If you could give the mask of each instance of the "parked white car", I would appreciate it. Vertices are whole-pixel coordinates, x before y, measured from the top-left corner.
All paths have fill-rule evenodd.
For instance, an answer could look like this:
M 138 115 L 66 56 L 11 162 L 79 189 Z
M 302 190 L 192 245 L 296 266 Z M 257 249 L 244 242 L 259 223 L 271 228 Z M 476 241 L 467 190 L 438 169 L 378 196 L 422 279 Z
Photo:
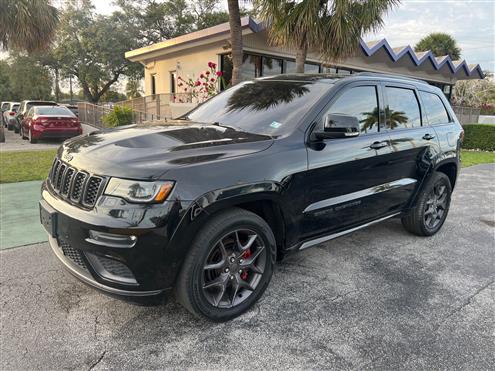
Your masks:
M 1 118 L 2 124 L 10 130 L 14 129 L 13 128 L 13 124 L 10 123 L 11 119 L 14 117 L 19 108 L 20 104 L 19 102 L 2 102 L 1 105 Z

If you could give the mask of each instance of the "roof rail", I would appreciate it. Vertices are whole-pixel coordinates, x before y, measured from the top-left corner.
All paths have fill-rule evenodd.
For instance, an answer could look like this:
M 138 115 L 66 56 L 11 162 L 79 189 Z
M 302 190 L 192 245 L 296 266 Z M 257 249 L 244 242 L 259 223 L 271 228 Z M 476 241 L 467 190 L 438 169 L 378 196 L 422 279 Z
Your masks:
M 360 76 L 381 77 L 386 77 L 396 79 L 408 80 L 410 81 L 417 82 L 429 85 L 426 81 L 406 76 L 398 74 L 387 73 L 367 72 L 357 72 L 359 73 L 355 73 L 351 76 Z

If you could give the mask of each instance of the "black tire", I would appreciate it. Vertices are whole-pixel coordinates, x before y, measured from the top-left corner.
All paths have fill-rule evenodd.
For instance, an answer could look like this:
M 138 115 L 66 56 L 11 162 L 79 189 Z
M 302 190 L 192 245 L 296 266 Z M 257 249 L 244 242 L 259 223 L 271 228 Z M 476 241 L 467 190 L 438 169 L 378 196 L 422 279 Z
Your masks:
M 7 127 L 8 131 L 12 131 L 14 128 L 14 126 L 9 124 L 7 124 Z
M 415 206 L 407 215 L 402 218 L 402 223 L 405 229 L 411 233 L 420 236 L 432 236 L 440 230 L 444 223 L 448 214 L 451 199 L 452 189 L 449 178 L 443 173 L 435 172 L 426 183 L 419 195 Z M 437 194 L 444 188 L 443 197 Z M 438 199 L 432 202 L 433 197 Z M 432 212 L 433 208 L 436 211 Z
M 20 128 L 19 128 L 16 126 L 14 126 L 14 132 L 18 134 L 20 133 Z
M 21 137 L 23 140 L 27 140 L 28 138 L 25 134 L 23 128 L 21 127 L 20 131 Z
M 250 308 L 263 294 L 271 279 L 276 258 L 276 244 L 274 236 L 268 224 L 260 216 L 245 210 L 236 208 L 220 212 L 212 217 L 200 230 L 193 243 L 177 280 L 175 291 L 178 301 L 189 311 L 198 318 L 203 317 L 215 322 L 223 322 L 235 318 Z M 221 243 L 224 253 L 228 248 L 228 243 L 224 244 L 220 241 L 225 241 L 233 234 L 238 237 L 237 232 L 248 231 L 253 233 L 252 237 L 258 242 L 258 254 L 253 254 L 253 263 L 263 257 L 262 264 L 264 265 L 262 273 L 256 273 L 253 269 L 252 278 L 243 278 L 241 271 L 236 269 L 242 266 L 236 266 L 235 277 L 224 265 L 212 273 L 219 275 L 209 282 L 223 281 L 217 300 L 217 304 L 211 303 L 213 295 L 208 292 L 205 276 L 210 272 L 207 267 L 218 263 L 207 262 Z M 251 289 L 240 288 L 241 278 L 243 284 L 251 279 Z M 232 262 L 234 251 L 231 255 L 225 254 L 227 263 Z M 233 243 L 234 248 L 243 245 L 237 237 L 238 244 Z M 256 286 L 252 283 L 256 278 Z M 256 269 L 260 270 L 258 262 Z M 261 244 L 265 245 L 261 249 Z M 250 259 L 246 258 L 246 262 Z

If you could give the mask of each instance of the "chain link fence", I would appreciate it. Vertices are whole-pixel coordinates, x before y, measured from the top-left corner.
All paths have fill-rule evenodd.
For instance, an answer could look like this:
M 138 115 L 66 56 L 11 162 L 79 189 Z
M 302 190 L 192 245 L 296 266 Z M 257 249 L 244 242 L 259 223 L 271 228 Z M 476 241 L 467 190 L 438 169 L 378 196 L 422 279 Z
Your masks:
M 454 106 L 452 107 L 458 119 L 462 125 L 470 124 L 474 123 L 478 123 L 479 118 L 480 114 L 480 108 L 461 106 Z

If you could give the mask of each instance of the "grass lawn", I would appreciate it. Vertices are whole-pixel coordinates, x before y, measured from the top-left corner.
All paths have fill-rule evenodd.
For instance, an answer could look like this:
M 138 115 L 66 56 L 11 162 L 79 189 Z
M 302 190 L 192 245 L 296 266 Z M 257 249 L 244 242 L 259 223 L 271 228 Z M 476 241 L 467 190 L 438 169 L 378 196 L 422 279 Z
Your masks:
M 495 152 L 491 152 L 475 151 L 462 150 L 461 154 L 462 166 L 467 167 L 479 164 L 488 163 L 495 163 Z
M 7 183 L 27 181 L 38 180 L 42 180 L 46 178 L 55 157 L 57 149 L 52 150 L 32 151 L 22 151 L 0 152 L 0 183 Z

